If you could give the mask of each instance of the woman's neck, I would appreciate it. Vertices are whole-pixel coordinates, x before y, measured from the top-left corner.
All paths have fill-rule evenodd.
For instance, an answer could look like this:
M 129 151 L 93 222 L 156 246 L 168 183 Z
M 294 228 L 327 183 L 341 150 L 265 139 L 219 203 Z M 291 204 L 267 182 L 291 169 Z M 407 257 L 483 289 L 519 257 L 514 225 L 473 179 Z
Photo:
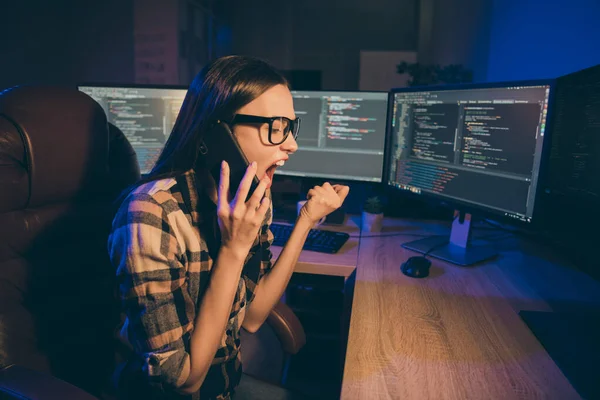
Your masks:
M 218 197 L 217 186 L 215 181 L 211 174 L 206 171 L 197 171 L 196 174 L 199 182 L 204 191 L 210 199 L 216 206 L 218 203 Z

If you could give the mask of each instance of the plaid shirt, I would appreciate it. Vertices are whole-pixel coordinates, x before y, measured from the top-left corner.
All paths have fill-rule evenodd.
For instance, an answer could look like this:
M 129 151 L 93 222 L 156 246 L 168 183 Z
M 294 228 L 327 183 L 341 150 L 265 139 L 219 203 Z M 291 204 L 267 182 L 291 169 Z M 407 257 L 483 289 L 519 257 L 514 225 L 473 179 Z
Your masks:
M 190 358 L 190 341 L 197 312 L 210 279 L 212 267 L 220 246 L 220 236 L 216 214 L 216 206 L 196 183 L 196 174 L 191 170 L 177 177 L 151 182 L 137 187 L 125 200 L 116 214 L 108 244 L 110 258 L 116 269 L 124 318 L 119 337 L 132 349 L 128 362 L 135 360 L 134 367 L 144 385 L 149 385 L 154 394 L 163 393 L 165 398 L 186 398 L 177 395 L 175 389 L 184 383 L 181 373 L 185 362 Z M 269 229 L 273 210 L 269 210 L 245 263 L 227 325 L 214 359 L 199 393 L 187 398 L 206 398 L 229 399 L 241 376 L 240 331 L 246 310 L 253 299 L 258 282 L 272 267 L 270 246 L 274 237 Z

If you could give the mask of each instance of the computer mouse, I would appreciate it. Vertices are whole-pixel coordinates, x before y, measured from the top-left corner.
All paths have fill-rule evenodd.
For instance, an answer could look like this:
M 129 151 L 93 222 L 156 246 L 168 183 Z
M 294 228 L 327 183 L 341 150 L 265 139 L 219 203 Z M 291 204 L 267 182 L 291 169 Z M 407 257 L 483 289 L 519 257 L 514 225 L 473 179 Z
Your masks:
M 413 256 L 406 260 L 401 266 L 401 271 L 406 275 L 410 277 L 417 278 L 423 278 L 428 276 L 431 263 L 426 257 L 422 256 Z

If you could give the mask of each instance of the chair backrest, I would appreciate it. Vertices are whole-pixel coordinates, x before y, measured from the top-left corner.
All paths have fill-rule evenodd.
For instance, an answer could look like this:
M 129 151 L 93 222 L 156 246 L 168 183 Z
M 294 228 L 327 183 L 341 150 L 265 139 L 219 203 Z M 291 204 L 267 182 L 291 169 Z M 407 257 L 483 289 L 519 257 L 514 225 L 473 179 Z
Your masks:
M 52 374 L 91 392 L 98 392 L 109 374 L 114 359 L 112 334 L 119 312 L 113 296 L 113 278 L 115 274 L 108 260 L 106 242 L 114 210 L 113 201 L 121 190 L 139 179 L 139 169 L 135 153 L 120 130 L 108 123 L 104 111 L 93 99 L 75 89 L 44 86 L 21 86 L 0 93 L 0 367 L 17 364 Z

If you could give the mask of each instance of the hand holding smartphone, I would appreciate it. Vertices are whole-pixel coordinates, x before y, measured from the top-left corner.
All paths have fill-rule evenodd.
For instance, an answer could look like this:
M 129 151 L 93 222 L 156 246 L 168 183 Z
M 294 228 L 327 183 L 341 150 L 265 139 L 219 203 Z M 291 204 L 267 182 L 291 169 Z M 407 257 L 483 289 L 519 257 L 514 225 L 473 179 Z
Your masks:
M 244 260 L 248 254 L 260 229 L 270 205 L 270 200 L 264 196 L 267 186 L 266 181 L 259 183 L 256 173 L 256 164 L 250 165 L 244 154 L 228 126 L 224 123 L 218 122 L 206 134 L 203 140 L 202 152 L 206 166 L 209 170 L 218 186 L 218 195 L 217 214 L 221 238 L 221 251 L 228 252 L 237 259 Z
M 205 165 L 218 185 L 220 180 L 221 172 L 221 165 L 222 161 L 226 161 L 229 167 L 229 199 L 233 199 L 248 168 L 249 163 L 228 125 L 221 121 L 217 121 L 204 135 L 201 151 Z M 247 201 L 254 192 L 259 183 L 258 177 L 254 174 L 246 200 Z
M 245 260 L 259 233 L 267 212 L 270 207 L 270 199 L 264 196 L 267 185 L 267 180 L 263 180 L 247 201 L 243 201 L 247 196 L 252 181 L 252 177 L 256 175 L 256 164 L 249 166 L 233 200 L 228 200 L 229 184 L 229 168 L 227 162 L 222 161 L 221 178 L 218 190 L 218 203 L 217 214 L 219 226 L 221 233 L 221 245 L 220 252 L 225 252 L 239 260 Z

